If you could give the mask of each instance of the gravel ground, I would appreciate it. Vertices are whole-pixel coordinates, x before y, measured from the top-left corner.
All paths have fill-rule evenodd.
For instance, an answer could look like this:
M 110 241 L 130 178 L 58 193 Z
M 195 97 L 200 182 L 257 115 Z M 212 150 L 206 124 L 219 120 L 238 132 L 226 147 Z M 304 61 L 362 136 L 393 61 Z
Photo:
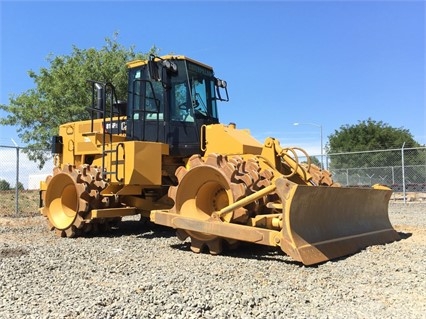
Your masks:
M 0 318 L 231 318 L 426 318 L 426 203 L 391 203 L 389 210 L 391 222 L 401 235 L 402 240 L 390 244 L 370 247 L 354 255 L 311 267 L 301 265 L 275 249 L 254 245 L 243 245 L 239 250 L 219 256 L 191 253 L 187 242 L 181 243 L 169 229 L 152 225 L 144 225 L 131 218 L 110 236 L 70 239 L 58 238 L 48 231 L 43 217 L 0 217 Z

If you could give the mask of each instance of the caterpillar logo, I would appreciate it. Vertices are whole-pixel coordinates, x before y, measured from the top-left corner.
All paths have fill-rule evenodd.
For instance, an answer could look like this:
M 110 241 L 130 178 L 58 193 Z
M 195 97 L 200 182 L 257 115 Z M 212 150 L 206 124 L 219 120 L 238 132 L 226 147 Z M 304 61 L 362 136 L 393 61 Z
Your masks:
M 127 125 L 125 121 L 114 121 L 110 122 L 107 122 L 105 125 L 105 130 L 110 133 L 117 134 L 125 133 L 127 128 Z

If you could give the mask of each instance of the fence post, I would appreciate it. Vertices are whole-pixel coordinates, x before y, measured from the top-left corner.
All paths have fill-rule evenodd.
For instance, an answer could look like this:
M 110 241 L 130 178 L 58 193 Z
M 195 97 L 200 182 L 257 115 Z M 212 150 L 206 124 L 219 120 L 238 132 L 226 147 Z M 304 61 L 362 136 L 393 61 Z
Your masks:
M 401 149 L 401 158 L 402 174 L 403 192 L 404 205 L 406 202 L 406 194 L 405 177 L 405 173 L 404 156 L 404 150 L 405 142 L 404 142 Z
M 394 166 L 391 166 L 392 178 L 392 185 L 395 185 L 395 174 L 394 169 L 395 171 Z
M 19 179 L 19 157 L 20 149 L 18 145 L 16 148 L 17 155 L 16 158 L 16 175 L 15 194 L 15 214 L 18 215 L 19 209 L 19 193 L 18 189 Z
M 350 170 L 346 169 L 346 186 L 349 186 L 349 171 Z

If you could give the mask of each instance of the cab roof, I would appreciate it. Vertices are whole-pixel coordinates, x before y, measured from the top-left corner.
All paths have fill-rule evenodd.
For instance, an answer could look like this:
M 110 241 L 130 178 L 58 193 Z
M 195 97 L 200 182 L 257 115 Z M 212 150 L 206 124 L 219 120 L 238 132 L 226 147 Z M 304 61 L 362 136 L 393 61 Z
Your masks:
M 210 70 L 214 69 L 210 66 L 200 62 L 187 57 L 182 55 L 165 55 L 161 57 L 156 57 L 153 59 L 157 61 L 164 60 L 186 60 L 198 65 L 206 68 Z M 149 60 L 144 60 L 138 59 L 126 63 L 127 68 L 132 68 L 147 64 Z

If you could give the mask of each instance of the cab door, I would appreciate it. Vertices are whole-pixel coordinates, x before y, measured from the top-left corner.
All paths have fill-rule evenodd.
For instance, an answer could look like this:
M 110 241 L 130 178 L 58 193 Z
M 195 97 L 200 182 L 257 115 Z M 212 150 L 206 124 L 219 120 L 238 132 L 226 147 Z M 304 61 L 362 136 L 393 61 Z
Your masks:
M 200 153 L 200 135 L 194 117 L 194 112 L 187 80 L 179 83 L 174 83 L 171 87 L 169 93 L 170 104 L 169 113 L 169 121 L 167 126 L 166 124 L 166 143 L 170 145 L 170 154 L 176 156 L 191 156 L 189 155 Z
M 163 86 L 158 82 L 154 82 L 147 80 L 146 69 L 147 68 L 143 67 L 138 69 L 132 70 L 129 75 L 129 87 L 127 119 L 127 139 L 134 140 L 160 142 L 165 142 L 165 132 L 164 95 Z

